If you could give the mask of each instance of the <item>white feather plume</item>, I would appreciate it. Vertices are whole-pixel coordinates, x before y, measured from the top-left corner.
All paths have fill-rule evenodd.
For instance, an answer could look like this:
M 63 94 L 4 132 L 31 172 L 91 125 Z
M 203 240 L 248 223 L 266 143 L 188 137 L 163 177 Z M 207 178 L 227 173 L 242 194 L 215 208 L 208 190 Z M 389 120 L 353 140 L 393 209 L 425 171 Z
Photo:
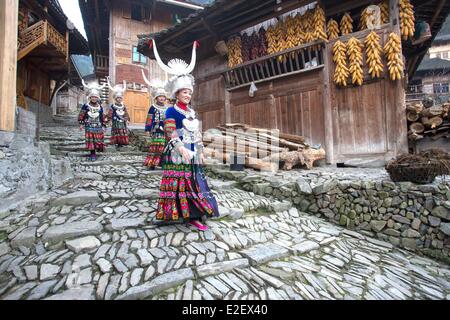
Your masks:
M 171 70 L 173 75 L 179 76 L 181 75 L 185 75 L 189 73 L 188 70 L 189 65 L 183 60 L 177 58 L 169 61 L 167 65 Z

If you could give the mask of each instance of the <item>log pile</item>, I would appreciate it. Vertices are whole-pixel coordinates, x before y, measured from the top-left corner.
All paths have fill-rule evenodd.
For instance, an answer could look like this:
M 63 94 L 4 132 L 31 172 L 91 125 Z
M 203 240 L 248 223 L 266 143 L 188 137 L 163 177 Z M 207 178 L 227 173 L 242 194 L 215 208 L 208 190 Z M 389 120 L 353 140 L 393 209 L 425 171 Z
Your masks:
M 277 130 L 270 130 L 258 128 L 254 128 L 244 124 L 225 124 L 212 129 L 207 130 L 203 135 L 203 142 L 205 146 L 205 156 L 221 160 L 227 163 L 233 163 L 235 157 L 241 158 L 247 167 L 259 170 L 271 171 L 275 171 L 280 167 L 284 170 L 290 170 L 296 166 L 305 166 L 310 170 L 313 166 L 314 162 L 325 158 L 325 150 L 320 147 L 312 147 L 307 144 L 304 137 L 281 133 Z
M 411 141 L 416 141 L 422 139 L 426 136 L 430 137 L 433 140 L 437 140 L 441 138 L 445 138 L 450 139 L 450 120 L 449 116 L 450 106 L 450 102 L 442 105 L 435 105 L 431 104 L 426 99 L 422 102 L 416 102 L 408 104 L 406 110 L 406 115 L 408 123 L 408 139 Z

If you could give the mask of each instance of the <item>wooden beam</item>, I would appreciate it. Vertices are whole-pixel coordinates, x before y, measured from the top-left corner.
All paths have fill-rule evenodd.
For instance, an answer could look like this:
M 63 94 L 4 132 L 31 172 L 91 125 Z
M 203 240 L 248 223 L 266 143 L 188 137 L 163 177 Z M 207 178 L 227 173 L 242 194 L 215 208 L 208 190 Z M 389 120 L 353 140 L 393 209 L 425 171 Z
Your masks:
M 18 26 L 19 0 L 4 0 L 0 2 L 0 30 L 3 30 L 0 34 L 0 130 L 7 131 L 15 131 L 16 94 L 17 76 L 17 45 L 18 38 L 17 34 Z
M 217 33 L 212 29 L 208 23 L 205 18 L 203 18 L 201 19 L 204 26 L 213 37 L 217 39 L 218 37 Z
M 188 26 L 180 28 L 181 29 L 177 31 L 170 34 L 162 40 L 157 45 L 161 46 L 166 43 L 175 38 L 179 35 L 188 31 L 197 26 L 202 24 L 202 22 L 199 18 L 198 20 Z M 235 1 L 231 1 L 231 2 L 226 4 L 226 5 L 221 6 L 220 10 L 218 10 L 214 13 L 209 16 L 209 19 L 213 19 L 217 16 L 223 15 L 223 13 L 237 6 L 242 5 L 240 4 L 244 2 L 247 0 L 239 0 Z
M 322 52 L 324 61 L 324 69 L 322 73 L 323 79 L 323 105 L 324 111 L 325 133 L 325 142 L 326 160 L 328 164 L 334 163 L 334 136 L 333 119 L 332 100 L 330 78 L 331 63 L 333 63 L 329 58 L 329 54 L 332 50 L 332 44 L 327 44 Z
M 273 0 L 268 0 L 270 1 L 266 1 L 256 6 L 254 6 L 247 10 L 241 11 L 240 10 L 237 14 L 222 20 L 221 19 L 219 23 L 221 24 L 225 23 L 229 21 L 234 20 L 238 18 L 251 12 L 255 12 L 261 8 L 271 3 L 275 3 L 274 2 Z
M 309 0 L 296 0 L 294 1 L 290 1 L 285 3 L 282 10 L 278 11 L 274 10 L 276 7 L 258 12 L 252 15 L 247 16 L 236 23 L 226 27 L 222 29 L 222 39 L 234 33 L 239 32 L 253 26 L 270 19 L 281 15 L 285 13 L 300 7 L 313 1 Z
M 395 99 L 392 105 L 394 106 L 394 110 L 386 110 L 388 137 L 390 137 L 388 144 L 388 151 L 392 152 L 396 156 L 402 153 L 408 152 L 407 121 L 405 116 L 406 104 L 406 93 L 405 95 L 406 77 L 402 80 L 393 81 L 392 85 Z M 399 0 L 389 0 L 390 16 L 390 20 L 393 30 L 396 33 L 401 37 L 400 28 Z M 405 76 L 403 71 L 401 76 Z
M 434 10 L 436 10 L 430 22 L 430 29 L 432 29 L 444 6 L 447 0 L 441 0 L 438 5 L 438 7 Z
M 346 0 L 348 1 L 340 1 L 336 2 L 339 4 L 333 6 L 329 6 L 324 8 L 326 16 L 328 17 L 336 15 L 336 14 L 345 12 L 362 6 L 366 6 L 374 2 L 373 0 L 366 0 L 350 1 Z

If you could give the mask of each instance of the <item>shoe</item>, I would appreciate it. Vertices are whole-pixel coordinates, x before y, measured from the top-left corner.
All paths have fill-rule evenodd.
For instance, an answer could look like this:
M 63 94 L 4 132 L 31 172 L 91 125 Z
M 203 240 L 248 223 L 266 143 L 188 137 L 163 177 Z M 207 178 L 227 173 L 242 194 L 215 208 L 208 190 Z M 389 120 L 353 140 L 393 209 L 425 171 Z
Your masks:
M 208 226 L 204 225 L 197 221 L 192 221 L 188 223 L 194 226 L 199 230 L 201 231 L 205 231 L 208 230 Z
M 97 156 L 95 155 L 91 155 L 90 157 L 90 161 L 94 162 L 95 161 L 97 160 Z

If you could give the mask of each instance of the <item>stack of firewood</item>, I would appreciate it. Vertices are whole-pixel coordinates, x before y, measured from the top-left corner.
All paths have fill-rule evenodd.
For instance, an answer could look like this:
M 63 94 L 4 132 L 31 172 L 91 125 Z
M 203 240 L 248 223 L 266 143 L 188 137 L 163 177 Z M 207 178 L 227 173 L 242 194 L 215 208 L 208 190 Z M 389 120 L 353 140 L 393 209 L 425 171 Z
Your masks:
M 407 104 L 408 135 L 408 139 L 411 141 L 416 141 L 422 139 L 426 136 L 430 137 L 433 140 L 437 140 L 441 138 L 450 138 L 450 121 L 449 117 L 450 103 L 445 103 L 442 105 L 434 105 L 425 99 L 423 102 L 418 102 Z
M 280 166 L 284 170 L 290 170 L 296 166 L 305 166 L 309 169 L 313 167 L 314 162 L 325 158 L 325 150 L 319 146 L 317 147 L 312 147 L 307 144 L 304 137 L 281 133 L 277 130 L 271 130 L 256 128 L 243 124 L 226 124 L 206 131 L 203 136 L 204 150 L 206 156 L 221 160 L 231 164 L 237 158 L 242 160 L 246 167 L 259 170 L 276 171 Z

